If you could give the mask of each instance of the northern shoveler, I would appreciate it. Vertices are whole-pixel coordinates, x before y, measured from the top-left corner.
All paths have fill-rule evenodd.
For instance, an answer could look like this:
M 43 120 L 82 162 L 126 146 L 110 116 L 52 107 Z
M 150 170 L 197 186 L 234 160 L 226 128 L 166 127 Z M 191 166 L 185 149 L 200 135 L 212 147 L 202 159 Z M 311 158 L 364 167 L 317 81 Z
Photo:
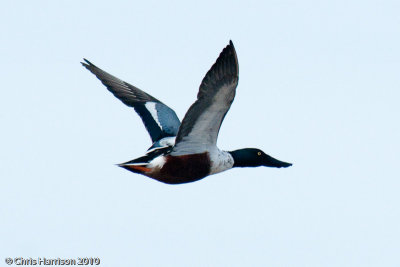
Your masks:
M 133 107 L 141 118 L 153 142 L 146 155 L 118 165 L 137 174 L 138 173 L 168 184 L 179 184 L 197 181 L 209 175 L 218 173 L 236 167 L 255 167 L 259 166 L 276 167 L 288 167 L 293 164 L 280 161 L 266 154 L 262 150 L 254 148 L 246 148 L 233 151 L 220 150 L 216 145 L 218 135 L 221 124 L 233 101 L 238 83 L 238 62 L 236 52 L 231 40 L 220 54 L 217 60 L 205 76 L 200 86 L 197 99 L 187 112 L 181 123 L 174 111 L 162 102 L 134 86 L 127 83 L 107 73 L 85 59 L 82 65 L 94 74 L 108 89 L 116 97 L 129 107 Z

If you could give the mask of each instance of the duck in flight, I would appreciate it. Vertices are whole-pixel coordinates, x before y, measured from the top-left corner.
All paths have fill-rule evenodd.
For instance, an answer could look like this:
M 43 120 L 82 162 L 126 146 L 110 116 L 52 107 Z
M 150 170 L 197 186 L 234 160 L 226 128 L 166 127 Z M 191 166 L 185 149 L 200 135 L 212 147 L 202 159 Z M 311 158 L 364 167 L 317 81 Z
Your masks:
M 179 184 L 197 181 L 209 175 L 218 173 L 236 167 L 255 167 L 262 166 L 282 168 L 291 166 L 293 164 L 280 161 L 266 154 L 262 150 L 255 148 L 247 148 L 230 151 L 220 150 L 216 145 L 221 124 L 234 99 L 237 85 L 239 72 L 237 56 L 232 40 L 220 54 L 217 60 L 202 80 L 196 100 L 186 113 L 181 124 L 176 114 L 172 109 L 157 99 L 134 86 L 119 79 L 107 73 L 85 59 L 82 65 L 95 75 L 107 88 L 116 97 L 129 107 L 133 107 L 141 118 L 152 140 L 152 145 L 144 156 L 135 159 L 118 165 L 135 173 L 141 174 L 168 184 Z

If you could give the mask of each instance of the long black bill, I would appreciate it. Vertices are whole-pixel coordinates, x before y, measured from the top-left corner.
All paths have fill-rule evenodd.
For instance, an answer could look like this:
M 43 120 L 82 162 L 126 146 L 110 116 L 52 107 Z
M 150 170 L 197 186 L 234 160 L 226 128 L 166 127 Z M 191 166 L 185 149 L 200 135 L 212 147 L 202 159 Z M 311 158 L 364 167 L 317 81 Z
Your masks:
M 271 167 L 275 167 L 279 168 L 284 167 L 284 168 L 292 166 L 292 163 L 289 163 L 278 160 L 268 155 L 265 155 L 268 157 L 266 157 L 264 162 L 264 166 Z

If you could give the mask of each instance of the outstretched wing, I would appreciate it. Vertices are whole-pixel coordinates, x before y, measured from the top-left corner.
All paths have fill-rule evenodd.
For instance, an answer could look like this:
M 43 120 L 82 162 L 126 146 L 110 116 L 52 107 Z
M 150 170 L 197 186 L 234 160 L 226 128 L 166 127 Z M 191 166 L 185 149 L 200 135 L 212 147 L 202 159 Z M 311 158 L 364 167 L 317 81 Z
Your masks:
M 238 83 L 238 74 L 239 70 L 237 56 L 232 41 L 230 41 L 229 45 L 225 47 L 214 64 L 204 78 L 200 86 L 196 102 L 190 107 L 185 116 L 180 127 L 173 150 L 171 155 L 180 155 L 196 153 L 201 153 L 216 145 L 217 139 L 221 124 L 233 101 Z
M 151 138 L 153 143 L 165 137 L 176 136 L 180 125 L 180 122 L 175 112 L 170 108 L 157 99 L 134 86 L 119 79 L 102 70 L 84 58 L 84 62 L 80 62 L 83 66 L 94 74 L 107 88 L 116 97 L 129 107 L 133 107 L 141 118 Z

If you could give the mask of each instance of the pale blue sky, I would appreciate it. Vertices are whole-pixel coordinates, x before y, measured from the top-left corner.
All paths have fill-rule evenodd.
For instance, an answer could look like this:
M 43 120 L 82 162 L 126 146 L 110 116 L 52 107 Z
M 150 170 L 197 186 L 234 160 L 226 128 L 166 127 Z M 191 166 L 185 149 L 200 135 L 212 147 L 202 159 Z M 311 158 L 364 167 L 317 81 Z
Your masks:
M 99 257 L 105 266 L 400 266 L 400 227 L 399 117 L 400 81 L 400 1 L 203 1 L 195 2 L 117 1 L 4 1 L 0 13 L 0 69 L 2 76 L 0 106 L 0 175 L 1 179 L 0 210 L 0 266 L 5 265 L 4 257 Z M 258 147 L 276 158 L 295 163 L 288 169 L 259 168 L 231 170 L 191 184 L 171 186 L 129 172 L 113 165 L 140 156 L 152 144 L 138 116 L 109 93 L 103 85 L 78 63 L 84 57 L 105 70 L 137 86 L 174 108 L 181 119 L 194 100 L 201 80 L 231 38 L 239 58 L 240 78 L 235 101 L 222 126 L 218 144 L 220 148 L 229 150 L 246 147 Z

